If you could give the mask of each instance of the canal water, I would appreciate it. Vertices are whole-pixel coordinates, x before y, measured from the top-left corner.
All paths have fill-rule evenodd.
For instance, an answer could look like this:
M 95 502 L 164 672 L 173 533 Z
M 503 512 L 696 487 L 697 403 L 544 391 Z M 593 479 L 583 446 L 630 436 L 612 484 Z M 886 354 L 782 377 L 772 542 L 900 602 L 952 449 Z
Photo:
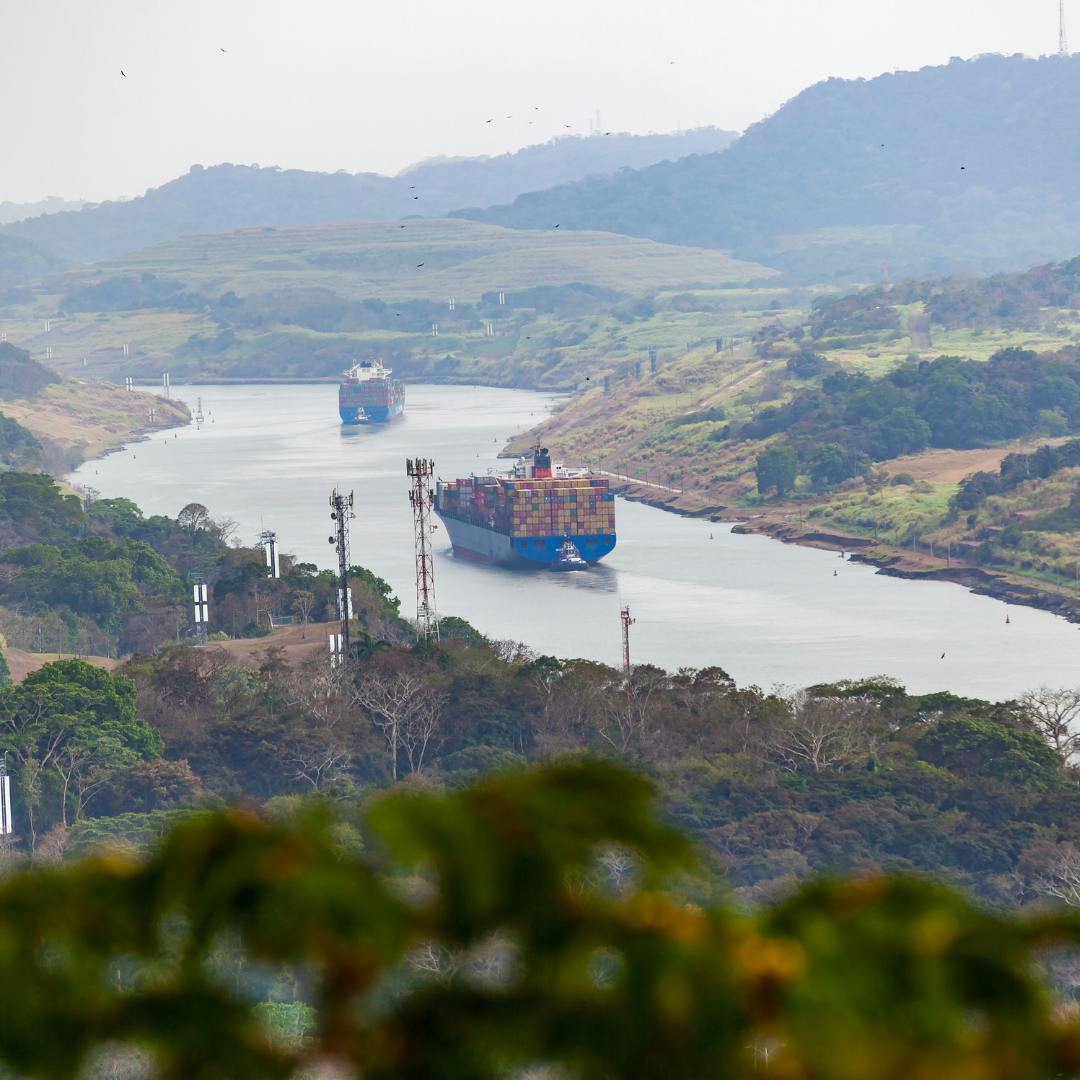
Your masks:
M 1080 686 L 1080 631 L 1049 613 L 1013 607 L 947 583 L 912 582 L 883 576 L 831 553 L 788 545 L 621 500 L 617 504 L 618 545 L 611 556 L 589 572 L 565 574 L 497 568 L 454 556 L 443 527 L 433 535 L 439 612 L 462 616 L 490 637 L 522 640 L 539 652 L 619 663 L 621 604 L 632 608 L 632 659 L 668 667 L 721 665 L 742 685 L 797 686 L 849 676 L 892 675 L 916 692 L 945 689 L 1000 700 L 1039 685 Z M 496 458 L 507 437 L 533 426 L 554 406 L 556 398 L 528 391 L 410 384 L 405 417 L 384 427 L 341 427 L 336 412 L 336 387 L 329 385 L 174 386 L 172 393 L 194 407 L 200 398 L 207 423 L 160 434 L 79 468 L 71 481 L 138 502 L 146 512 L 174 515 L 188 502 L 203 502 L 215 517 L 233 518 L 243 541 L 252 543 L 263 528 L 276 530 L 282 550 L 325 568 L 334 563 L 328 500 L 333 487 L 356 491 L 351 557 L 391 583 L 407 615 L 414 611 L 412 526 L 405 457 L 431 457 L 443 478 L 507 466 Z

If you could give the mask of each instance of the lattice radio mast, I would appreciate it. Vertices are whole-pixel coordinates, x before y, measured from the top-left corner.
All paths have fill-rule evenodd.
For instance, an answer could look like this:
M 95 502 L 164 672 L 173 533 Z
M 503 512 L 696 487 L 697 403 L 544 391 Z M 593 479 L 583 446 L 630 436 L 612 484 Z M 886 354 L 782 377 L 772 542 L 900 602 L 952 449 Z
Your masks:
M 349 521 L 353 519 L 354 492 L 343 495 L 335 488 L 330 498 L 331 518 L 335 523 L 335 535 L 329 536 L 329 542 L 336 546 L 338 561 L 338 603 L 341 628 L 340 635 L 331 635 L 331 656 L 339 659 L 350 655 L 350 620 L 352 613 L 351 591 L 348 580 L 350 561 L 349 538 Z
M 1062 57 L 1069 57 L 1069 51 L 1066 28 L 1065 9 L 1065 0 L 1059 0 L 1059 44 L 1058 55 Z
M 415 547 L 416 580 L 417 633 L 419 639 L 438 641 L 440 637 L 435 598 L 433 560 L 429 538 L 434 529 L 430 522 L 430 515 L 433 503 L 433 492 L 431 487 L 434 465 L 431 459 L 407 459 L 407 473 L 413 482 L 408 496 L 413 510 Z

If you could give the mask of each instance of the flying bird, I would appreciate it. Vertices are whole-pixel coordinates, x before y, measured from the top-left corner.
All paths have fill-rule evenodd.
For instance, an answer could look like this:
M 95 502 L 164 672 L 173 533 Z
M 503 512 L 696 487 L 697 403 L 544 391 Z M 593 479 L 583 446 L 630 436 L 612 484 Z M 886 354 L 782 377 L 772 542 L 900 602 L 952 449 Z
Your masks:
M 417 269 L 421 268 L 426 264 L 423 262 L 419 262 L 416 267 Z
M 398 226 L 401 229 L 405 229 L 406 227 L 406 225 L 402 224 Z
M 227 51 L 225 48 L 221 47 L 219 47 L 219 51 L 223 53 L 226 53 Z
M 486 124 L 487 122 L 489 124 L 493 122 L 493 118 L 489 118 L 491 119 L 486 120 Z
M 419 197 L 420 196 L 415 195 L 412 197 L 414 201 L 418 201 Z
M 553 225 L 554 230 L 555 229 L 558 229 L 560 226 L 559 222 Z
M 126 78 L 127 77 L 125 72 L 121 69 L 120 72 L 121 76 Z
M 946 655 L 946 654 L 944 651 L 941 655 L 940 659 L 944 659 Z

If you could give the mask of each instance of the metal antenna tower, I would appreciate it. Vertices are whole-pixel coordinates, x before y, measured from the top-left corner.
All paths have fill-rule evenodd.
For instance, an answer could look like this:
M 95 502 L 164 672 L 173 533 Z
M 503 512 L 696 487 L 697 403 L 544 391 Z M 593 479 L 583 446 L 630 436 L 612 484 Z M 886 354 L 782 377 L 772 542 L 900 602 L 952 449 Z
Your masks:
M 349 538 L 349 522 L 356 517 L 353 511 L 354 493 L 350 491 L 346 496 L 335 488 L 330 498 L 331 518 L 335 523 L 335 535 L 329 536 L 329 542 L 336 545 L 338 560 L 338 576 L 339 580 L 338 595 L 341 630 L 340 654 L 346 657 L 350 655 L 350 620 L 352 613 L 351 591 L 348 580 L 350 561 Z
M 267 530 L 260 533 L 260 539 L 263 545 L 265 554 L 266 574 L 267 578 L 274 579 L 280 578 L 278 547 L 275 531 Z
M 14 831 L 11 811 L 10 788 L 10 778 L 7 772 L 5 752 L 0 759 L 0 837 L 10 836 Z
M 435 527 L 430 524 L 430 514 L 433 503 L 433 492 L 431 487 L 434 465 L 431 459 L 407 459 L 407 473 L 413 482 L 408 496 L 413 510 L 415 544 L 417 629 L 418 638 L 437 641 L 440 637 L 435 600 L 433 561 L 429 538 Z
M 197 578 L 193 588 L 194 619 L 197 643 L 204 646 L 207 642 L 208 623 L 209 617 L 208 586 L 201 579 Z
M 1058 55 L 1062 57 L 1069 57 L 1069 50 L 1066 30 L 1065 9 L 1065 0 L 1059 0 L 1059 42 Z
M 631 617 L 629 606 L 626 605 L 621 608 L 620 615 L 622 627 L 623 666 L 624 674 L 628 680 L 631 673 L 630 650 L 630 627 L 637 621 Z

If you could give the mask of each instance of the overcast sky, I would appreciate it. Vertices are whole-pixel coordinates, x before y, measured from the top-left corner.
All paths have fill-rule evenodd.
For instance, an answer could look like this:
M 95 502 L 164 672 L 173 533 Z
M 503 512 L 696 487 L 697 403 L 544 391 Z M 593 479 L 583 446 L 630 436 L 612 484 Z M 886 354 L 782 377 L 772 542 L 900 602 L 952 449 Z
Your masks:
M 192 163 L 240 162 L 324 170 L 393 172 L 425 156 L 500 153 L 564 133 L 587 133 L 589 118 L 599 109 L 605 127 L 635 132 L 664 131 L 706 123 L 741 130 L 821 78 L 869 76 L 990 52 L 1040 54 L 1057 50 L 1057 0 L 503 0 L 122 0 L 0 0 L 0 200 L 30 201 L 49 195 L 97 199 L 136 194 L 186 171 Z M 1068 0 L 1079 42 L 1080 0 Z

